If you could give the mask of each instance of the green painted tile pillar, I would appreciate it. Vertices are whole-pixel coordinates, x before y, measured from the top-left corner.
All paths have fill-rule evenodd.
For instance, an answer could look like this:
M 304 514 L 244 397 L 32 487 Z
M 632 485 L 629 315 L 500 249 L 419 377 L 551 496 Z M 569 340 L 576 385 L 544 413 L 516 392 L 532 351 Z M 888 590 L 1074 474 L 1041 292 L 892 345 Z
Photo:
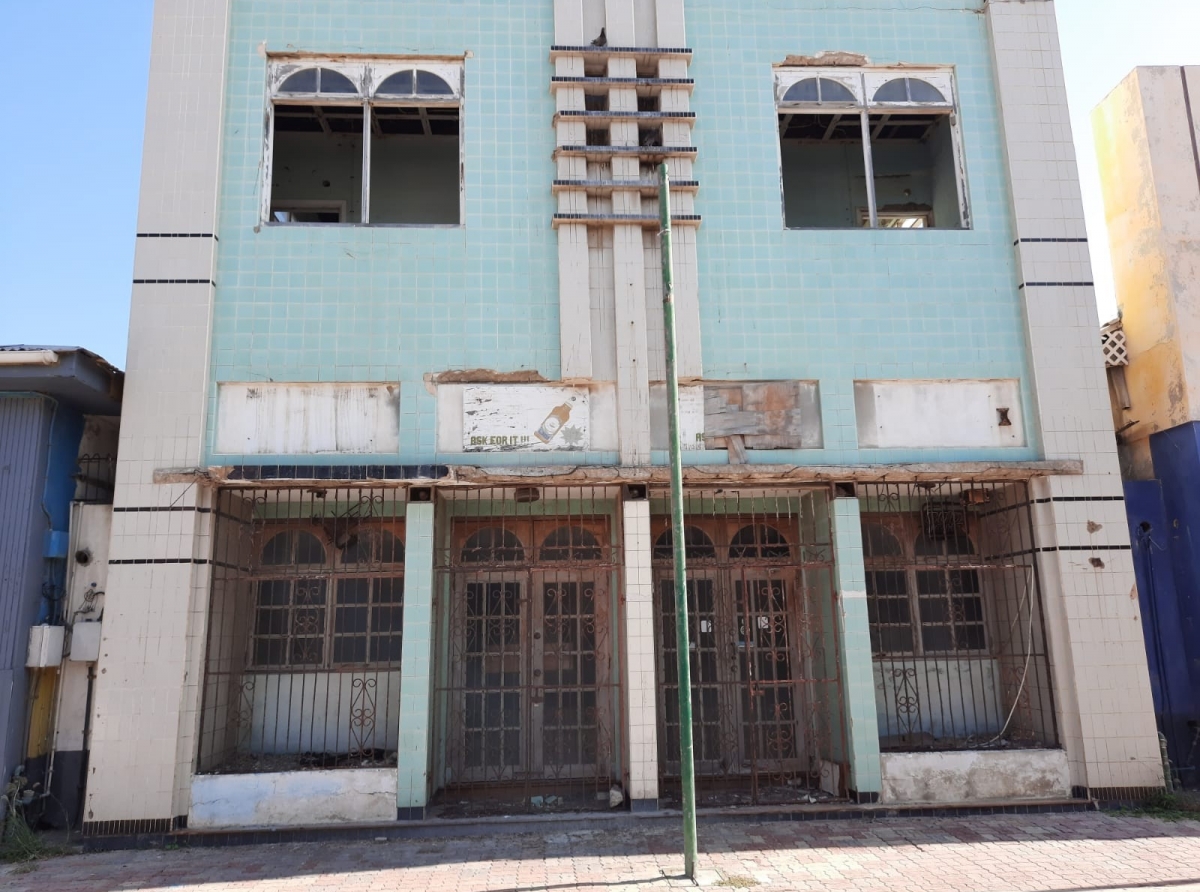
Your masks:
M 429 750 L 432 694 L 433 564 L 434 505 L 430 502 L 409 502 L 406 511 L 405 577 L 397 771 L 397 800 L 398 820 L 423 819 L 429 796 Z
M 838 638 L 850 771 L 849 786 L 852 798 L 860 802 L 876 802 L 882 790 L 878 725 L 867 603 L 859 501 L 855 498 L 837 498 L 832 501 L 832 509 L 836 575 Z

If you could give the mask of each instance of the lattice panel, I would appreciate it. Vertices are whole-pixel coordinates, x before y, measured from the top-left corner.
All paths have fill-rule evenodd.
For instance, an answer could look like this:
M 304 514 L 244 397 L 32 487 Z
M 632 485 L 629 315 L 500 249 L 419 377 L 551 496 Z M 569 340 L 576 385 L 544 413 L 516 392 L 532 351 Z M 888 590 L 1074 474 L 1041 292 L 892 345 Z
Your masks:
M 1129 364 L 1126 337 L 1119 319 L 1103 327 L 1101 333 L 1101 344 L 1106 368 L 1127 366 Z

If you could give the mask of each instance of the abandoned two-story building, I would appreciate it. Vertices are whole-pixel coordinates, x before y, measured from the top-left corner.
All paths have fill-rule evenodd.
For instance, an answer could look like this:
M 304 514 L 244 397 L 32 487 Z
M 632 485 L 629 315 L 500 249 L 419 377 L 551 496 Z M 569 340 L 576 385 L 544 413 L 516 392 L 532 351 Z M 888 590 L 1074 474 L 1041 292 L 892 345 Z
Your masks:
M 427 4 L 221 0 L 157 2 L 126 386 L 85 815 L 89 835 L 222 827 L 413 820 L 527 810 L 670 807 L 680 774 L 670 541 L 684 535 L 689 558 L 694 724 L 701 807 L 1132 798 L 1164 784 L 1111 426 L 1052 2 L 954 0 L 737 3 L 720 0 L 513 0 Z M 657 164 L 671 168 L 686 495 L 684 530 L 669 527 Z

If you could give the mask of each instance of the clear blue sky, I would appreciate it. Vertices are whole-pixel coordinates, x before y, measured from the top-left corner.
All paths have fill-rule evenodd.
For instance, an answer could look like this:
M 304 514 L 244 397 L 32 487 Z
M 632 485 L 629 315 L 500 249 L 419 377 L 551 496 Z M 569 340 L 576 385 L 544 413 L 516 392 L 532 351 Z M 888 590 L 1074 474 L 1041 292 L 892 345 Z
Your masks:
M 118 365 L 124 365 L 149 47 L 151 0 L 62 0 L 34 3 L 0 0 L 6 34 L 6 70 L 26 73 L 39 88 L 9 90 L 6 137 L 0 144 L 0 196 L 7 211 L 0 221 L 0 342 L 84 345 Z M 1090 122 L 1090 111 L 1135 65 L 1200 64 L 1200 0 L 1061 0 L 1057 3 L 1067 82 L 1091 239 L 1101 322 L 1116 315 Z

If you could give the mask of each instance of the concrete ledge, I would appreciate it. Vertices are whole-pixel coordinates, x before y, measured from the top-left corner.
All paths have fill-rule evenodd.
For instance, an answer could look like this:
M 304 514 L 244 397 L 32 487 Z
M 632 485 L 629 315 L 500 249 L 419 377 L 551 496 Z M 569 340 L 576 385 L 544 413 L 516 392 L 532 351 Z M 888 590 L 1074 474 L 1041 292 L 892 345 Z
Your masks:
M 1069 798 L 1071 794 L 1070 776 L 1065 750 L 1029 750 L 886 753 L 881 755 L 882 787 L 881 800 L 886 803 L 970 803 L 994 800 L 1010 801 Z
M 411 821 L 269 828 L 185 830 L 137 833 L 113 831 L 110 835 L 84 837 L 84 850 L 89 852 L 171 846 L 196 847 L 339 841 L 438 839 L 493 837 L 497 835 L 559 833 L 575 829 L 635 829 L 649 822 L 677 825 L 681 814 L 678 809 L 662 809 L 653 812 L 567 813 L 553 815 L 494 817 L 474 819 L 430 819 Z M 751 824 L 785 822 L 876 820 L 894 818 L 952 818 L 979 815 L 1012 815 L 1074 813 L 1096 810 L 1098 803 L 1071 799 L 1015 802 L 991 802 L 972 804 L 911 806 L 855 805 L 845 802 L 820 805 L 698 809 L 697 817 L 700 826 L 731 822 Z
M 397 815 L 396 768 L 350 769 L 226 775 L 195 775 L 192 781 L 192 803 L 187 825 L 189 829 L 259 828 L 332 824 L 363 824 L 395 820 Z

